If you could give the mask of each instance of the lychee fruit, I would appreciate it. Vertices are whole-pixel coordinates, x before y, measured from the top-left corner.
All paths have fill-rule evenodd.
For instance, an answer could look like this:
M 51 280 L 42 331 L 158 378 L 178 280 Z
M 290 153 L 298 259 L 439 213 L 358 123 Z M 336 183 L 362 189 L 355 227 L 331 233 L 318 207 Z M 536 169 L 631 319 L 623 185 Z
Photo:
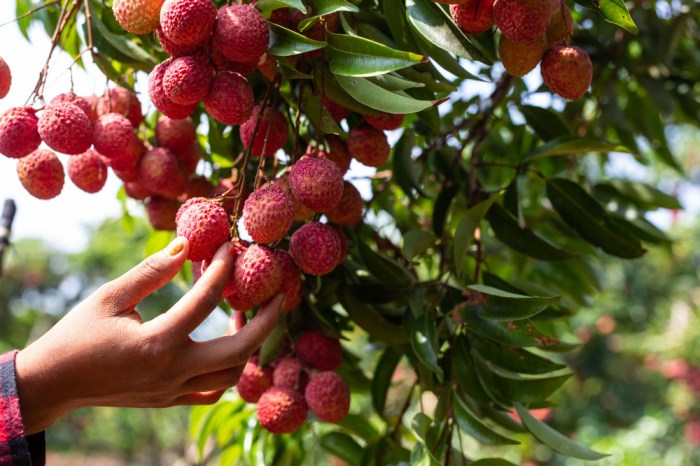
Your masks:
M 182 152 L 174 152 L 177 158 L 180 165 L 186 172 L 191 174 L 195 172 L 198 164 L 202 157 L 201 149 L 198 144 L 194 143 L 189 150 Z
M 67 173 L 72 182 L 80 189 L 88 193 L 95 193 L 101 190 L 106 182 L 108 172 L 108 168 L 101 155 L 93 149 L 89 149 L 88 151 L 68 158 L 67 167 Z
M 340 257 L 338 261 L 338 266 L 346 260 L 348 253 L 348 239 L 343 229 L 338 225 L 331 225 L 338 236 L 341 252 Z
M 109 113 L 118 113 L 126 117 L 134 128 L 138 128 L 141 123 L 144 119 L 140 102 L 136 95 L 129 90 L 122 87 L 116 87 L 109 90 L 101 97 L 97 101 L 96 107 L 97 115 L 100 116 Z
M 292 389 L 285 387 L 277 387 L 273 386 L 265 391 L 260 398 L 258 402 L 257 411 L 258 420 L 261 426 L 270 432 L 276 434 L 284 434 L 293 432 L 300 428 L 304 423 L 306 419 L 308 410 L 303 395 Z
M 36 111 L 30 107 L 17 107 L 6 110 L 0 117 L 0 153 L 11 158 L 20 158 L 28 155 L 38 148 L 41 143 L 41 138 L 38 132 L 38 119 L 36 116 Z
M 394 130 L 399 128 L 403 122 L 405 116 L 401 114 L 394 114 L 382 112 L 376 115 L 364 115 L 363 117 L 365 121 L 375 128 L 381 130 Z
M 255 242 L 266 244 L 276 242 L 284 236 L 291 226 L 294 220 L 294 204 L 290 197 L 277 185 L 273 183 L 268 183 L 252 193 L 245 202 L 243 210 L 243 220 L 247 231 Z
M 92 124 L 85 112 L 76 105 L 66 102 L 58 102 L 47 105 L 38 121 L 38 131 L 43 141 L 52 149 L 59 152 L 71 155 L 83 153 L 93 145 L 93 138 Z
M 544 34 L 550 21 L 552 11 L 550 0 L 497 0 L 493 6 L 493 10 L 494 20 L 501 33 L 513 41 L 520 42 L 533 41 Z
M 303 272 L 313 275 L 324 275 L 331 272 L 335 268 L 339 261 L 341 254 L 341 246 L 338 236 L 333 228 L 328 225 L 317 222 L 310 222 L 301 227 L 293 233 L 290 240 L 289 251 L 295 262 Z
M 63 166 L 54 152 L 46 149 L 37 149 L 37 150 L 19 160 L 17 166 L 17 171 L 19 179 L 24 188 L 34 197 L 45 200 L 51 199 L 59 195 L 63 188 L 65 176 Z
M 351 111 L 343 106 L 324 96 L 323 101 L 324 106 L 336 123 L 339 123 L 350 115 Z
M 287 296 L 283 310 L 286 311 L 292 311 L 300 306 L 303 295 L 303 285 L 301 277 L 301 271 L 294 261 L 290 254 L 286 251 L 281 249 L 275 249 L 274 252 L 282 271 L 282 283 L 279 290 Z
M 275 366 L 273 373 L 273 385 L 278 386 L 285 387 L 296 390 L 303 391 L 308 381 L 308 377 L 302 366 L 301 362 L 296 357 L 285 357 L 278 361 Z
M 261 396 L 267 389 L 271 387 L 273 382 L 272 373 L 272 369 L 268 367 L 262 368 L 258 366 L 258 357 L 252 356 L 247 362 L 240 378 L 236 386 L 237 391 L 243 400 L 249 403 L 256 403 L 260 400 Z
M 130 122 L 126 117 L 118 113 L 108 113 L 99 117 L 93 128 L 93 140 L 94 148 L 102 155 L 109 159 L 116 159 L 127 157 L 131 160 L 136 160 L 140 157 L 143 146 L 136 135 Z
M 288 194 L 294 205 L 294 221 L 305 221 L 310 219 L 315 212 L 300 202 L 294 195 L 289 186 L 288 178 L 288 174 L 286 172 L 284 175 L 274 181 L 274 183 L 279 185 L 284 191 L 284 192 Z
M 4 98 L 9 92 L 11 86 L 12 78 L 11 71 L 4 59 L 0 56 L 0 99 Z
M 319 157 L 328 159 L 334 162 L 340 169 L 343 174 L 346 173 L 350 166 L 352 158 L 347 150 L 347 146 L 345 144 L 339 137 L 333 136 L 327 136 L 326 141 L 328 146 L 328 150 L 321 150 L 311 145 L 307 146 L 306 155 L 310 155 L 314 157 Z
M 164 51 L 174 58 L 192 54 L 204 46 L 207 40 L 206 39 L 199 43 L 184 45 L 175 44 L 165 36 L 161 27 L 159 26 L 156 30 L 156 35 L 160 44 Z
M 358 190 L 351 182 L 345 181 L 342 197 L 338 204 L 325 214 L 329 221 L 340 225 L 349 226 L 359 223 L 362 219 L 363 210 L 364 206 L 364 202 Z
M 63 93 L 59 94 L 52 99 L 50 103 L 52 105 L 61 102 L 65 102 L 73 104 L 79 107 L 88 117 L 92 124 L 97 120 L 97 115 L 95 110 L 87 99 L 83 97 L 78 96 L 71 92 L 67 93 Z
M 132 181 L 124 181 L 124 189 L 126 194 L 131 198 L 137 200 L 144 200 L 148 197 L 152 195 L 153 193 L 145 187 L 137 179 Z M 118 177 L 120 175 L 117 173 Z
M 546 33 L 547 44 L 550 46 L 555 44 L 562 45 L 569 45 L 574 32 L 574 23 L 568 3 L 568 0 L 551 0 L 552 10 L 552 15 Z
M 202 43 L 210 37 L 217 15 L 216 7 L 211 0 L 165 0 L 160 12 L 160 25 L 165 36 L 174 44 L 185 46 Z
M 213 79 L 208 95 L 203 100 L 204 107 L 210 115 L 217 120 L 225 124 L 232 125 L 239 125 L 245 123 L 250 117 L 252 113 L 254 104 L 254 97 L 252 88 L 244 76 L 235 72 L 227 71 L 217 73 Z
M 343 189 L 343 174 L 339 167 L 333 162 L 325 158 L 304 156 L 293 165 L 289 174 L 289 184 L 292 191 L 299 201 L 311 209 L 318 212 L 325 212 L 333 208 L 341 200 Z
M 269 33 L 266 21 L 257 9 L 249 4 L 236 3 L 221 8 L 218 12 L 212 36 L 213 46 L 221 51 L 231 61 L 243 63 L 257 63 L 261 57 L 267 50 L 269 39 Z
M 273 81 L 278 73 L 278 63 L 274 57 L 268 53 L 264 53 L 257 63 L 257 67 L 261 74 L 265 76 L 269 81 Z
M 183 105 L 173 102 L 163 88 L 163 79 L 168 68 L 173 59 L 169 59 L 155 66 L 149 75 L 148 84 L 148 93 L 152 102 L 157 109 L 165 115 L 173 119 L 182 119 L 187 117 L 193 113 L 196 108 L 196 104 Z
M 193 121 L 189 118 L 179 119 L 175 120 L 166 116 L 160 116 L 157 121 L 155 128 L 155 135 L 158 146 L 166 147 L 172 151 L 177 155 L 191 150 L 196 141 L 196 129 Z
M 154 31 L 159 24 L 160 18 L 160 11 L 164 0 L 113 0 L 112 7 L 117 22 L 128 32 L 135 34 L 144 34 Z
M 237 293 L 245 300 L 254 306 L 265 302 L 272 298 L 279 291 L 282 280 L 282 270 L 272 250 L 264 246 L 253 244 L 237 258 L 233 272 Z
M 349 412 L 350 404 L 350 391 L 348 386 L 341 376 L 334 372 L 327 371 L 313 376 L 305 389 L 305 400 L 309 408 L 317 418 L 323 421 L 330 422 L 338 422 L 345 418 Z
M 145 205 L 149 222 L 155 230 L 172 231 L 176 230 L 176 223 L 175 219 L 178 211 L 181 205 L 179 201 L 158 196 L 152 196 L 146 199 Z
M 309 330 L 302 333 L 298 338 L 296 345 L 296 352 L 297 356 L 302 363 L 312 367 L 320 371 L 332 371 L 336 369 L 341 365 L 343 357 L 343 352 L 341 344 L 338 339 L 328 337 L 316 331 Z
M 249 148 L 252 141 L 252 154 L 256 156 L 270 156 L 274 154 L 283 147 L 287 140 L 289 131 L 287 120 L 283 113 L 276 109 L 271 107 L 266 107 L 261 116 L 259 104 L 254 109 L 249 119 L 240 126 L 240 131 L 241 141 L 244 147 Z M 253 134 L 256 130 L 257 125 L 257 131 L 253 142 Z
M 164 147 L 157 147 L 145 153 L 139 162 L 138 169 L 139 179 L 143 185 L 152 191 L 159 194 L 164 195 L 171 192 L 169 186 L 178 175 L 178 165 L 177 160 L 172 152 L 168 149 Z
M 467 34 L 480 34 L 490 29 L 494 22 L 493 12 L 494 0 L 468 0 L 459 4 L 454 4 L 450 5 L 450 12 L 452 17 L 459 28 Z
M 544 34 L 536 40 L 528 42 L 516 42 L 512 41 L 505 36 L 501 36 L 498 47 L 499 57 L 508 73 L 513 76 L 518 77 L 522 77 L 534 69 L 541 60 L 547 48 L 546 36 Z
M 386 136 L 384 132 L 369 125 L 365 125 L 361 124 L 354 127 L 350 130 L 347 145 L 349 153 L 362 164 L 372 167 L 379 167 L 385 163 L 389 158 L 390 154 L 390 147 Z
M 592 64 L 589 56 L 583 49 L 573 46 L 553 45 L 545 54 L 541 63 L 541 72 L 544 82 L 551 91 L 568 100 L 574 100 L 583 96 L 591 85 L 592 79 Z
M 171 101 L 177 104 L 184 105 L 189 105 L 196 104 L 205 97 L 208 92 L 211 80 L 211 71 L 202 61 L 190 56 L 185 56 L 173 60 L 167 68 L 163 77 L 163 90 Z
M 219 246 L 228 240 L 230 232 L 230 224 L 228 215 L 219 203 L 203 198 L 193 198 L 184 203 L 179 209 L 176 217 L 177 235 L 186 237 L 190 245 L 188 259 L 194 262 L 207 260 L 211 260 Z
M 183 202 L 191 198 L 198 197 L 208 197 L 214 187 L 211 183 L 206 177 L 202 176 L 196 176 L 189 179 L 186 186 L 185 190 L 182 196 L 177 198 Z

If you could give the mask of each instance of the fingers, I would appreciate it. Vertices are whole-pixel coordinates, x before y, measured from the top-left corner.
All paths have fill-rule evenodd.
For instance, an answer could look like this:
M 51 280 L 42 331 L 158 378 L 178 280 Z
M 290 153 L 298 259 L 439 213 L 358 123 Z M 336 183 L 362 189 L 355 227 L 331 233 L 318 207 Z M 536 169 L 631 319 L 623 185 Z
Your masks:
M 237 384 L 241 376 L 245 366 L 241 365 L 219 371 L 204 374 L 193 377 L 186 382 L 184 387 L 187 392 L 198 392 L 213 391 L 225 389 L 232 387 Z
M 101 298 L 113 304 L 115 313 L 120 313 L 124 311 L 129 311 L 144 298 L 158 289 L 174 278 L 187 258 L 189 251 L 189 244 L 186 238 L 177 237 L 164 249 L 150 256 L 118 278 L 105 285 L 97 292 L 103 294 Z
M 217 391 L 193 393 L 181 396 L 175 399 L 171 406 L 198 405 L 208 405 L 215 404 L 222 396 L 226 390 L 222 389 Z
M 225 335 L 230 336 L 235 334 L 242 329 L 246 322 L 245 312 L 241 311 L 236 311 L 234 310 L 231 315 L 228 322 L 228 327 Z

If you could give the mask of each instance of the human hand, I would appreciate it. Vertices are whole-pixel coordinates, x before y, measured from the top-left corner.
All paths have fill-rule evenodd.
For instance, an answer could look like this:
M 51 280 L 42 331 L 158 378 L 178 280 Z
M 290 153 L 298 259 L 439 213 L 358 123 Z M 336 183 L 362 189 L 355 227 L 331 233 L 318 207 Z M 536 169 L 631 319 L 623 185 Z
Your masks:
M 151 321 L 143 322 L 135 307 L 143 298 L 163 286 L 176 275 L 187 258 L 189 246 L 185 238 L 177 238 L 164 250 L 151 256 L 119 278 L 105 284 L 72 310 L 42 337 L 17 354 L 16 361 L 16 374 L 21 409 L 27 435 L 41 431 L 53 424 L 58 417 L 83 406 L 152 407 L 215 403 L 226 389 L 236 384 L 250 355 L 258 348 L 276 324 L 285 297 L 280 293 L 262 307 L 254 319 L 244 326 L 235 325 L 234 334 L 203 342 L 195 342 L 188 335 L 216 308 L 233 266 L 233 259 L 228 252 L 228 243 L 221 246 L 206 271 L 193 287 L 169 310 Z

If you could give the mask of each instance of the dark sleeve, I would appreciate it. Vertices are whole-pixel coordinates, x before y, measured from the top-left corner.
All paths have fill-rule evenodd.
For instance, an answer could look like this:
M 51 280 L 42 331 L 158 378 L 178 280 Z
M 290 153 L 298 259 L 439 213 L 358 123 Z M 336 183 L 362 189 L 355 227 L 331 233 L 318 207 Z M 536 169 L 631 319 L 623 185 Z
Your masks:
M 44 431 L 30 436 L 25 436 L 15 378 L 15 358 L 18 351 L 13 351 L 0 355 L 0 466 L 43 466 L 45 462 L 45 448 Z

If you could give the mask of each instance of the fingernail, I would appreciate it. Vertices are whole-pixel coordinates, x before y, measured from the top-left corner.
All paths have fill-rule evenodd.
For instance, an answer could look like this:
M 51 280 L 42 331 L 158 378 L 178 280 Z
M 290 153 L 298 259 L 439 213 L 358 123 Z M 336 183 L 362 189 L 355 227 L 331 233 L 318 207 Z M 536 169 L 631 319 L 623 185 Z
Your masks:
M 183 250 L 184 246 L 184 241 L 183 237 L 178 236 L 168 245 L 166 249 L 167 253 L 171 256 L 175 256 Z

